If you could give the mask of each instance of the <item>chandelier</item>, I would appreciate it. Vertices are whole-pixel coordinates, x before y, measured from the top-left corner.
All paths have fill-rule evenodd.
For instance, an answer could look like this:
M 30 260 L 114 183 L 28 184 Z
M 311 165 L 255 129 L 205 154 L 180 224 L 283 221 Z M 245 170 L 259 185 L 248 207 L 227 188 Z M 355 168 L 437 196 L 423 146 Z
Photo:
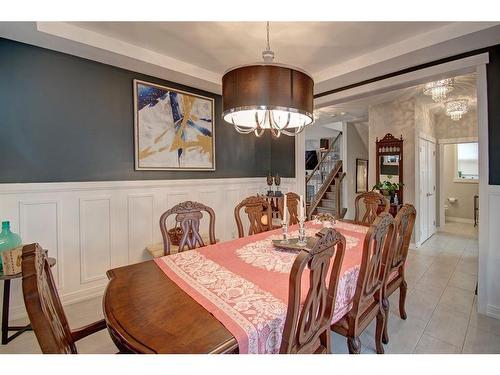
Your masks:
M 464 114 L 468 112 L 468 100 L 466 99 L 461 99 L 457 100 L 451 100 L 446 102 L 445 105 L 445 110 L 447 115 L 451 117 L 452 120 L 457 121 L 461 119 Z
M 232 68 L 225 73 L 222 79 L 223 113 L 223 119 L 234 126 L 239 133 L 248 134 L 252 132 L 259 138 L 268 128 L 274 137 L 278 137 L 282 134 L 292 136 L 299 133 L 308 125 L 314 123 L 313 108 L 313 92 L 314 82 L 310 75 L 300 69 L 280 64 L 274 63 L 274 52 L 270 49 L 269 38 L 269 22 L 267 22 L 267 48 L 262 52 L 263 62 Z
M 454 89 L 454 78 L 448 78 L 446 79 L 440 80 L 432 82 L 425 84 L 423 92 L 426 95 L 432 96 L 432 99 L 436 102 L 443 102 L 446 98 L 448 93 Z

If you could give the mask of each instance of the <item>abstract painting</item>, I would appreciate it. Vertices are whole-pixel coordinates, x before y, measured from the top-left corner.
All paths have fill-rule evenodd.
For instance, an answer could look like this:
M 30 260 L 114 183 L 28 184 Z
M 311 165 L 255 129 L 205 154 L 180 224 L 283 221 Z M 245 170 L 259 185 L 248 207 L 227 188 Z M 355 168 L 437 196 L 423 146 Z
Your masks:
M 135 142 L 135 170 L 215 170 L 215 135 L 214 112 L 214 99 L 134 79 Z

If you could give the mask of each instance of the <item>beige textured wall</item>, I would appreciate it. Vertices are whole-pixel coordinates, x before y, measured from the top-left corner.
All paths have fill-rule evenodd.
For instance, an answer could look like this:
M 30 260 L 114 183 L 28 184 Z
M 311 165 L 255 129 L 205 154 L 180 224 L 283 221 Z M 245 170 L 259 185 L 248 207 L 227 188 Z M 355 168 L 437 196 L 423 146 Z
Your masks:
M 474 108 L 466 114 L 463 118 L 457 121 L 454 121 L 442 111 L 435 114 L 434 119 L 436 130 L 436 138 L 441 139 L 461 138 L 478 137 L 477 112 Z
M 402 135 L 404 142 L 404 153 L 403 158 L 404 162 L 403 181 L 405 185 L 403 189 L 404 197 L 404 203 L 410 203 L 415 204 L 415 98 L 407 100 L 397 100 L 390 102 L 369 106 L 369 162 L 370 166 L 369 175 L 369 186 L 371 187 L 375 184 L 376 178 L 376 167 L 371 167 L 376 165 L 376 156 L 375 143 L 377 136 L 380 140 L 385 134 L 389 133 L 398 138 Z
M 454 144 L 446 144 L 444 147 L 444 163 L 442 173 L 443 173 L 444 195 L 445 203 L 448 207 L 444 215 L 458 218 L 473 219 L 473 196 L 479 194 L 479 184 L 475 183 L 454 182 L 454 161 L 456 145 Z M 449 197 L 457 198 L 457 202 L 451 204 L 448 200 Z
M 422 101 L 416 98 L 415 105 L 415 125 L 418 131 L 419 132 L 432 137 L 435 138 L 437 137 L 436 131 L 435 120 L 434 116 L 431 113 Z
M 368 159 L 368 150 L 366 147 L 368 140 L 368 125 L 365 123 L 361 123 L 359 127 L 352 123 L 347 123 L 347 152 L 346 159 L 344 166 L 344 170 L 346 174 L 344 181 L 346 185 L 346 192 L 347 212 L 345 218 L 348 219 L 354 219 L 354 202 L 356 195 L 356 159 Z M 369 161 L 368 169 L 375 168 L 375 165 L 372 165 Z M 372 186 L 368 186 L 369 191 Z M 359 129 L 363 129 L 360 132 Z

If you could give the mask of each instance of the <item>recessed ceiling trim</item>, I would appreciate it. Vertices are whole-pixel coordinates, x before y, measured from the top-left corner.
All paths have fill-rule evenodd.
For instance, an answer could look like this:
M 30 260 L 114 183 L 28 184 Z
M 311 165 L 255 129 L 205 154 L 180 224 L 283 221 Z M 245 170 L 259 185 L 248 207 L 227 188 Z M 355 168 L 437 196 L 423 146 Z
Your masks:
M 38 31 L 62 38 L 70 40 L 132 58 L 165 68 L 219 85 L 222 79 L 222 75 L 182 61 L 166 55 L 135 45 L 89 30 L 63 22 L 37 22 L 36 25 Z

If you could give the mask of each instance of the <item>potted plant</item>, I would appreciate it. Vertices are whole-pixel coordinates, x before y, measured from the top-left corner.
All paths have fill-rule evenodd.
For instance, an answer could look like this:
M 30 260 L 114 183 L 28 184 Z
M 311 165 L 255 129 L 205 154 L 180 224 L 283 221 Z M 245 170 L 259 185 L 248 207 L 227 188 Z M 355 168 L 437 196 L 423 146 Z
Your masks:
M 394 197 L 396 193 L 399 189 L 403 187 L 404 184 L 400 183 L 393 183 L 387 180 L 385 180 L 385 181 L 377 183 L 377 184 L 373 186 L 372 190 L 379 190 L 384 196 L 389 197 L 390 202 L 393 203 L 394 201 Z M 388 176 L 389 180 L 392 176 Z

